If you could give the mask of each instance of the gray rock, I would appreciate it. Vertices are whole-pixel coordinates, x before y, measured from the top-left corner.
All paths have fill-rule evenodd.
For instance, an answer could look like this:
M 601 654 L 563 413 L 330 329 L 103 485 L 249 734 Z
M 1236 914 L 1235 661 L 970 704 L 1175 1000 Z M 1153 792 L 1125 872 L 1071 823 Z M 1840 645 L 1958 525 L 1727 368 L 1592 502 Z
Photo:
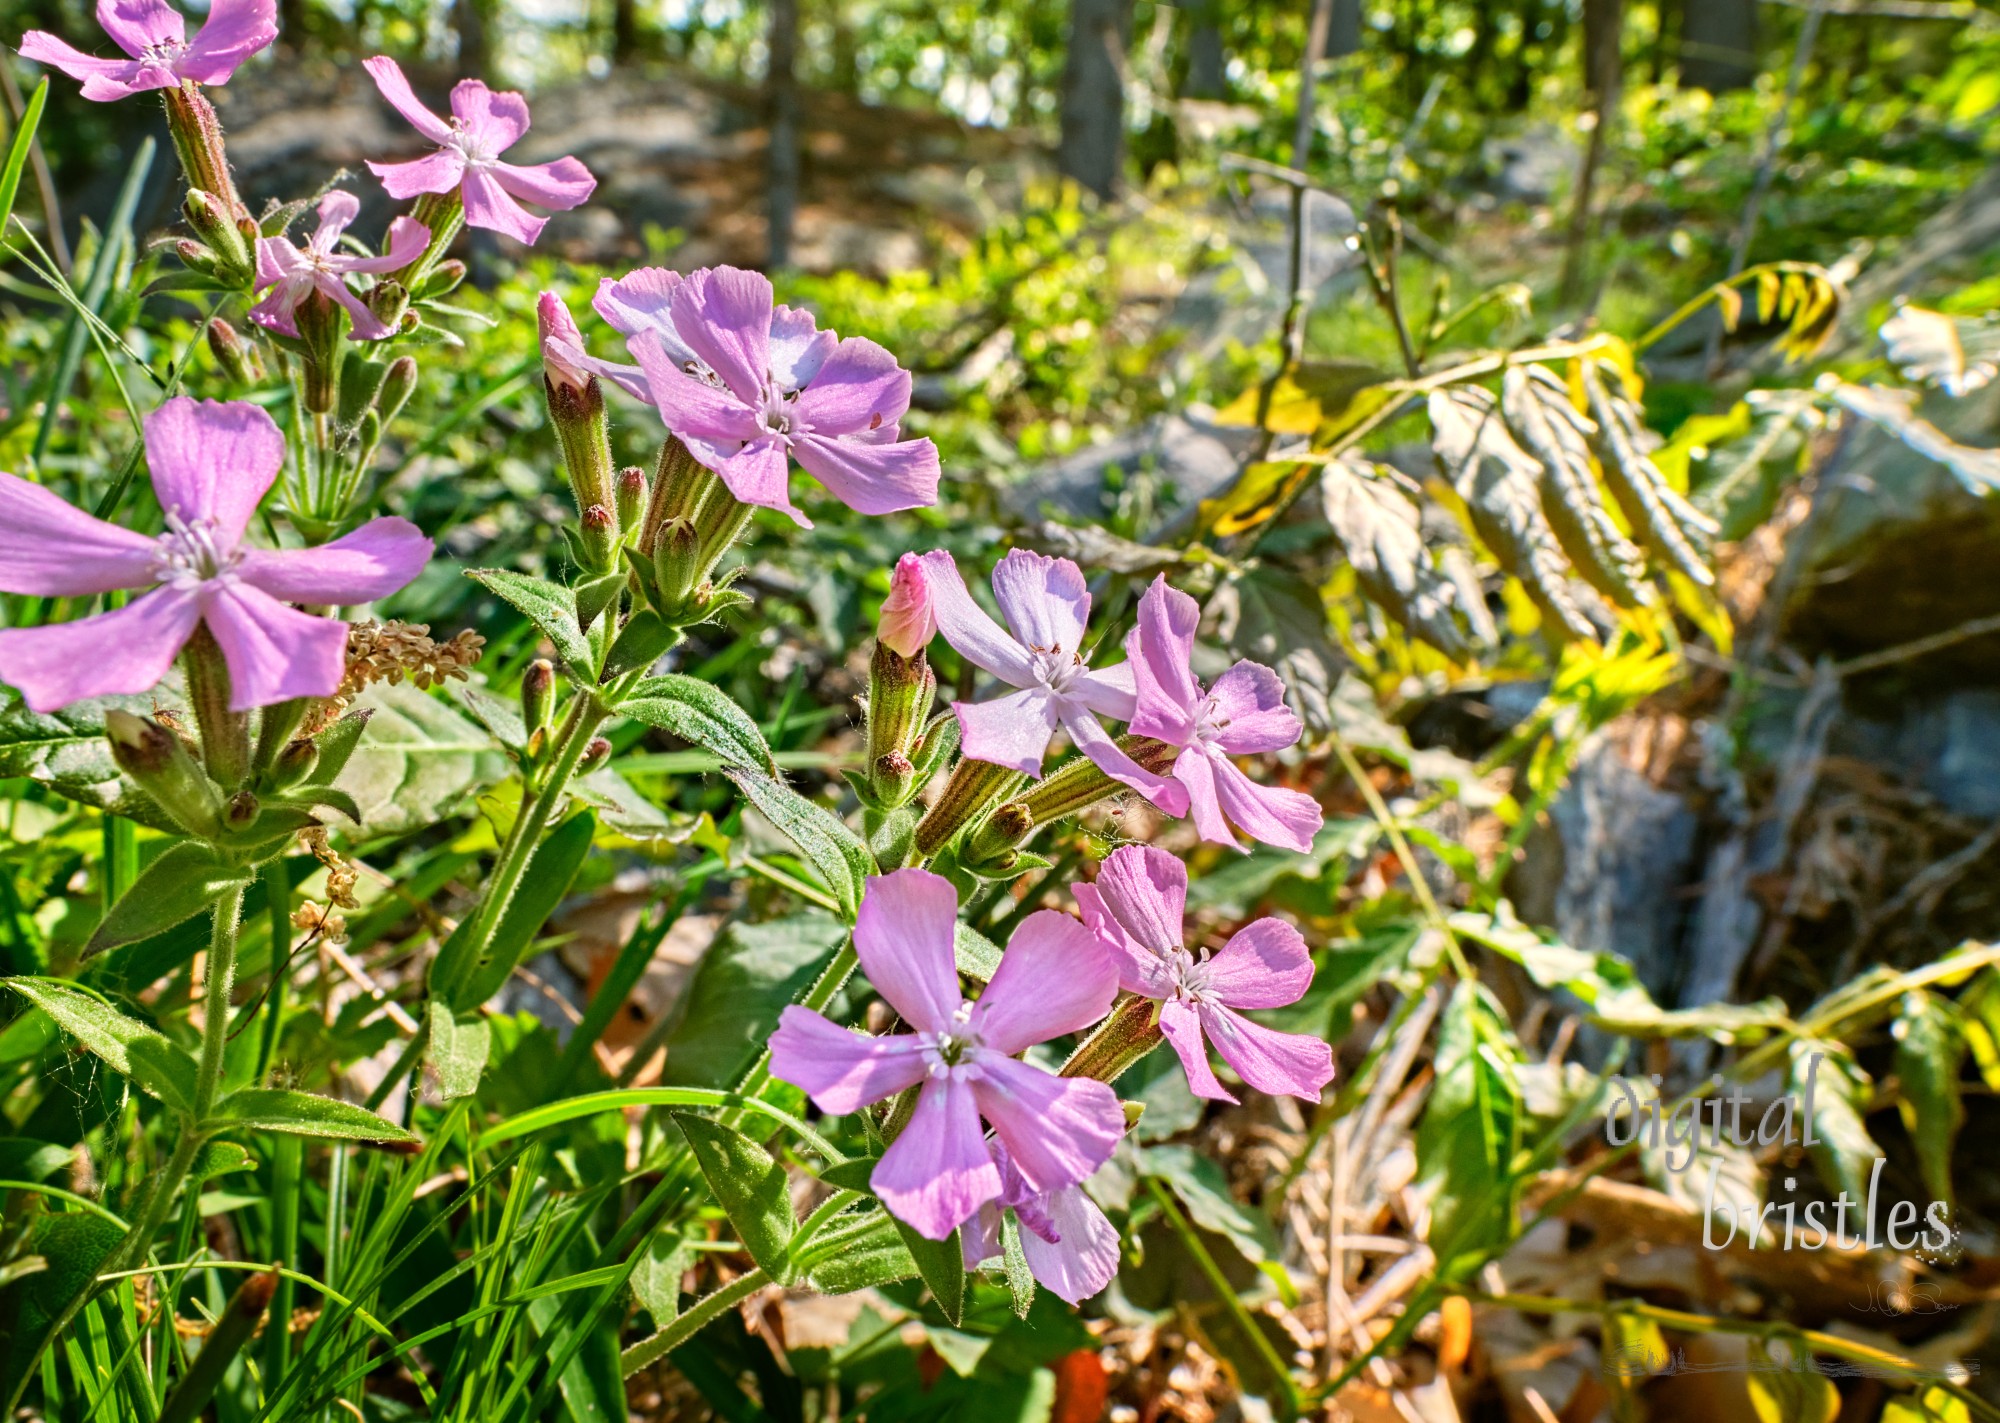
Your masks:
M 1192 413 L 1159 416 L 1117 436 L 1032 468 L 1025 478 L 1002 491 L 1002 501 L 1009 511 L 1022 519 L 1037 519 L 1047 511 L 1068 518 L 1092 519 L 1104 516 L 1104 474 L 1113 468 L 1128 474 L 1145 469 L 1178 494 L 1183 508 L 1214 493 L 1233 478 L 1257 434 L 1252 430 L 1210 424 Z

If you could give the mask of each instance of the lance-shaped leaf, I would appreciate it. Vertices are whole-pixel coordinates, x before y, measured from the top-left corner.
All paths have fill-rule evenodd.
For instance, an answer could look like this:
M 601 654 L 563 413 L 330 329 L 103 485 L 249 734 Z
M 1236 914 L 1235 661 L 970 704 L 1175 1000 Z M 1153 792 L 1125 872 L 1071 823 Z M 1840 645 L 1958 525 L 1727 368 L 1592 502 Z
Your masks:
M 930 1240 L 897 1218 L 894 1224 L 917 1271 L 948 1320 L 955 1325 L 960 1322 L 964 1305 L 966 1272 L 960 1232 L 955 1230 L 942 1241 Z M 872 1195 L 871 1178 L 879 1157 L 854 1158 L 820 1172 L 820 1180 L 834 1187 Z
M 1600 636 L 1568 585 L 1566 561 L 1538 501 L 1538 464 L 1519 448 L 1503 422 L 1489 392 L 1477 387 L 1453 387 L 1431 393 L 1428 404 L 1435 454 L 1446 477 L 1464 503 L 1475 533 L 1505 571 L 1517 579 L 1541 612 L 1552 637 L 1593 642 Z
M 864 840 L 827 809 L 804 798 L 774 778 L 752 770 L 731 767 L 727 772 L 748 799 L 804 853 L 831 889 L 844 917 L 852 923 L 866 878 L 878 870 Z
M 1955 1200 L 1950 1166 L 1956 1137 L 1964 1119 L 1959 1078 L 1966 1045 L 1949 1008 L 1935 997 L 1920 990 L 1905 994 L 1892 1030 L 1896 1044 L 1894 1059 L 1901 1092 L 1901 1115 L 1917 1151 L 1920 1172 L 1931 1198 L 1951 1208 Z
M 448 1101 L 470 1096 L 476 1092 L 491 1052 L 491 1026 L 479 1012 L 456 1010 L 443 999 L 433 998 L 427 1008 L 428 1033 L 425 1053 L 426 1059 L 436 1072 L 441 1096 Z
M 274 1089 L 246 1089 L 230 1095 L 219 1106 L 215 1118 L 205 1125 L 212 1127 L 242 1127 L 312 1137 L 346 1140 L 407 1142 L 418 1140 L 413 1134 L 362 1107 L 335 1099 L 298 1091 Z
M 128 1016 L 93 995 L 66 984 L 47 979 L 13 978 L 7 984 L 34 1004 L 96 1056 L 152 1096 L 181 1113 L 193 1113 L 198 1068 L 194 1058 L 154 1028 Z
M 225 860 L 209 847 L 190 841 L 169 847 L 147 865 L 124 895 L 112 906 L 85 947 L 86 957 L 160 933 L 207 909 L 228 889 L 247 885 L 254 877 L 254 870 Z
M 470 984 L 453 995 L 454 1006 L 465 1011 L 479 1006 L 498 993 L 565 896 L 589 852 L 596 829 L 596 817 L 587 810 L 570 817 L 535 849 L 524 877 L 490 942 L 483 962 L 470 968 Z
M 817 1289 L 826 1294 L 843 1294 L 918 1277 L 918 1270 L 891 1217 L 884 1211 L 873 1211 L 859 1216 L 843 1217 L 818 1234 L 811 1243 L 807 1279 Z
M 1972 493 L 1984 496 L 2000 489 L 2000 450 L 1962 445 L 1916 414 L 1917 395 L 1913 391 L 1835 383 L 1832 393 L 1834 400 L 1849 411 L 1876 424 L 1916 452 L 1944 465 Z
M 546 580 L 504 570 L 478 569 L 466 571 L 468 576 L 525 615 L 541 631 L 574 674 L 586 681 L 595 680 L 594 660 L 578 616 L 575 597 L 569 589 Z
M 616 709 L 622 714 L 667 731 L 718 756 L 725 766 L 738 766 L 774 773 L 776 768 L 765 737 L 754 719 L 715 685 L 681 674 L 669 674 L 640 681 Z
M 1322 472 L 1321 491 L 1325 515 L 1364 593 L 1410 632 L 1457 662 L 1469 661 L 1475 649 L 1467 631 L 1477 629 L 1479 621 L 1464 601 L 1466 589 L 1434 558 L 1422 535 L 1419 505 L 1397 487 L 1393 473 L 1351 457 L 1327 465 Z
M 341 775 L 359 744 L 375 712 L 371 707 L 354 708 L 313 738 L 319 754 L 308 782 L 317 785 L 329 785 Z
M 681 632 L 648 609 L 632 613 L 618 633 L 606 655 L 601 680 L 608 680 L 627 672 L 649 667 L 680 640 Z
M 1505 1242 L 1514 1225 L 1511 1172 L 1524 1115 L 1514 1071 L 1520 1053 L 1503 1015 L 1476 983 L 1460 983 L 1441 1020 L 1435 1060 L 1435 1079 L 1417 1135 L 1416 1150 L 1420 1180 L 1435 1187 L 1428 1243 L 1439 1258 L 1441 1273 L 1464 1256 L 1478 1255 Z
M 1581 363 L 1581 379 L 1597 429 L 1596 440 L 1604 481 L 1640 542 L 1665 564 L 1701 587 L 1712 587 L 1715 580 L 1701 544 L 1719 531 L 1715 521 L 1694 507 L 1669 484 L 1647 451 L 1652 439 L 1633 404 L 1609 385 L 1605 375 L 1618 379 L 1615 369 L 1589 358 Z
M 1954 399 L 1984 387 L 2000 373 L 2000 321 L 1964 321 L 1937 311 L 1904 305 L 1879 330 L 1889 359 L 1907 380 L 1936 386 Z
M 1558 542 L 1581 577 L 1610 601 L 1624 607 L 1638 607 L 1654 601 L 1640 551 L 1624 538 L 1599 496 L 1588 441 L 1596 427 L 1572 405 L 1562 379 L 1542 366 L 1510 366 L 1503 379 L 1502 411 L 1514 435 L 1538 463 L 1543 511 Z
M 1808 1150 L 1817 1170 L 1829 1190 L 1846 1192 L 1856 1201 L 1866 1200 L 1871 1171 L 1883 1154 L 1866 1127 L 1864 1114 L 1869 1088 L 1867 1077 L 1841 1045 L 1801 1039 L 1792 1044 L 1787 1093 L 1805 1117 L 1798 1127 L 1802 1141 L 1810 1130 L 1811 1140 Z
M 790 1282 L 796 1271 L 790 1248 L 798 1227 L 786 1171 L 762 1146 L 735 1130 L 694 1114 L 676 1113 L 674 1119 L 693 1150 L 697 1162 L 717 1203 L 721 1206 L 751 1257 L 778 1283 Z

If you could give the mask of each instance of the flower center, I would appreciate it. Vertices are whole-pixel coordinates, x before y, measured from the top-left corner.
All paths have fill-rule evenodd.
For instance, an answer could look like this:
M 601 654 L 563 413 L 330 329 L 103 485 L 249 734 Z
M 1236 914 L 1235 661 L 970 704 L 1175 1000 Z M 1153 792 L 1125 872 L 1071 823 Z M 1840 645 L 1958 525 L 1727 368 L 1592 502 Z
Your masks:
M 1229 725 L 1229 719 L 1222 714 L 1216 698 L 1210 696 L 1204 700 L 1195 713 L 1194 735 L 1197 742 L 1205 744 L 1215 741 Z
M 493 163 L 499 156 L 497 152 L 489 152 L 481 145 L 472 142 L 465 132 L 459 119 L 455 116 L 449 120 L 453 134 L 448 146 L 457 150 L 471 167 L 484 167 Z
M 243 558 L 241 552 L 225 541 L 215 520 L 208 518 L 186 520 L 176 513 L 167 514 L 168 531 L 157 538 L 152 571 L 162 582 L 183 589 L 205 582 L 233 578 L 233 571 Z
M 190 47 L 186 41 L 164 40 L 143 48 L 139 57 L 143 64 L 163 66 L 170 68 L 180 60 L 188 51 Z
M 1050 649 L 1032 648 L 1032 659 L 1036 680 L 1056 694 L 1066 694 L 1080 677 L 1087 671 L 1088 665 L 1079 654 L 1065 652 L 1060 646 Z
M 793 404 L 775 384 L 766 386 L 757 416 L 759 426 L 765 433 L 775 436 L 789 445 L 795 434 L 810 432 L 811 426 L 800 418 Z
M 969 1027 L 975 1005 L 967 999 L 954 1011 L 950 1028 L 936 1033 L 923 1035 L 925 1042 L 924 1054 L 931 1077 L 951 1076 L 956 1069 L 972 1067 L 978 1051 L 984 1047 L 983 1039 Z
M 1208 950 L 1203 949 L 1198 957 L 1183 946 L 1176 946 L 1165 957 L 1178 1001 L 1192 1005 L 1209 1001 L 1211 996 L 1209 984 L 1210 971 Z

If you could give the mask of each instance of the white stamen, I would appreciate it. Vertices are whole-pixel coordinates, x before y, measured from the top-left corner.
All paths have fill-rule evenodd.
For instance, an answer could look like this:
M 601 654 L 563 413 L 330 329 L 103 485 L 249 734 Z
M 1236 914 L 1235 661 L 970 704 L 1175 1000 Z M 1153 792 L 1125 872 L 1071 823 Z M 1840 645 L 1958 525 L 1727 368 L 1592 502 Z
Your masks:
M 165 516 L 169 531 L 157 537 L 152 572 L 165 584 L 184 589 L 208 582 L 233 580 L 243 553 L 232 544 L 226 545 L 215 519 L 205 518 L 188 521 L 172 511 Z

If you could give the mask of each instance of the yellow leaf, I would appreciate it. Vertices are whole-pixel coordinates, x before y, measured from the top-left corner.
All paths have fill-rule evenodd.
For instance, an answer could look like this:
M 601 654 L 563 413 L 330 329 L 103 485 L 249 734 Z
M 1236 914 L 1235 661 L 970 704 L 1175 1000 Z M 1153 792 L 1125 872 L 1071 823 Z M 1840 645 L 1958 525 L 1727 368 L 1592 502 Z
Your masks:
M 1199 526 L 1205 533 L 1224 538 L 1259 527 L 1291 503 L 1305 483 L 1320 468 L 1318 461 L 1267 461 L 1250 466 L 1237 482 L 1216 499 L 1202 501 L 1199 507 Z

